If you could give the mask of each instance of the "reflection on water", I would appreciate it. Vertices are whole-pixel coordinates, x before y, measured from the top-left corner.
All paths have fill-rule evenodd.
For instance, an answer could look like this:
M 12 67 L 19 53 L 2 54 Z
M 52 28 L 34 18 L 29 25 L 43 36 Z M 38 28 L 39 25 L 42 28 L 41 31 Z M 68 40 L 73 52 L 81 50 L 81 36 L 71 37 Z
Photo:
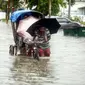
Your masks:
M 21 82 L 19 81 L 27 83 L 32 83 L 30 84 L 35 83 L 37 85 L 39 83 L 44 83 L 45 80 L 45 82 L 49 82 L 49 81 L 48 77 L 49 79 L 49 72 L 48 65 L 49 59 L 42 59 L 39 61 L 32 59 L 26 58 L 28 57 L 21 56 L 17 56 L 14 63 L 13 64 L 13 68 L 11 68 L 11 70 L 13 74 L 13 79 L 17 82 Z
M 23 56 L 24 57 L 20 56 L 17 56 L 15 62 L 13 63 L 14 67 L 12 70 L 12 71 L 15 70 L 13 71 L 17 70 L 23 73 L 33 73 L 39 76 L 43 77 L 47 76 L 47 72 L 48 74 L 47 69 L 47 64 L 49 63 L 46 63 L 50 60 L 48 59 L 43 59 L 38 62 L 37 60 L 31 59 L 28 58 Z
M 85 37 L 77 37 L 67 36 L 63 36 L 63 32 L 62 30 L 58 31 L 58 33 L 54 35 L 52 35 L 52 38 L 50 42 L 51 48 L 51 54 L 50 58 L 41 58 L 40 61 L 35 60 L 26 56 L 13 56 L 9 55 L 9 45 L 14 43 L 13 40 L 12 32 L 10 28 L 10 24 L 9 26 L 3 23 L 0 23 L 0 28 L 3 28 L 1 29 L 0 30 L 0 85 L 85 85 Z M 4 28 L 3 26 L 4 24 Z

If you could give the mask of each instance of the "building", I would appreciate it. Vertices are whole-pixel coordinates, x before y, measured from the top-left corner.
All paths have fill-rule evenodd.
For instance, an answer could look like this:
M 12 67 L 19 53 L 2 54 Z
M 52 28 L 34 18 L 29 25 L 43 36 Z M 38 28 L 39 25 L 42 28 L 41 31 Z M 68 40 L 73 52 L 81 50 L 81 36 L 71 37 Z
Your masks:
M 71 17 L 79 16 L 78 17 L 82 19 L 82 21 L 85 21 L 85 0 L 75 0 L 75 4 L 71 6 L 71 15 L 70 13 Z M 62 8 L 62 16 L 64 16 L 68 17 L 68 6 L 67 4 L 67 8 Z
M 77 14 L 84 15 L 85 15 L 85 0 L 74 0 L 76 1 L 74 5 L 73 4 L 73 9 L 74 7 L 78 10 L 75 10 L 79 13 Z
M 71 7 L 71 12 L 72 10 L 71 15 L 74 16 L 79 16 L 77 17 L 81 18 L 82 21 L 85 21 L 85 0 L 75 0 L 75 4 Z

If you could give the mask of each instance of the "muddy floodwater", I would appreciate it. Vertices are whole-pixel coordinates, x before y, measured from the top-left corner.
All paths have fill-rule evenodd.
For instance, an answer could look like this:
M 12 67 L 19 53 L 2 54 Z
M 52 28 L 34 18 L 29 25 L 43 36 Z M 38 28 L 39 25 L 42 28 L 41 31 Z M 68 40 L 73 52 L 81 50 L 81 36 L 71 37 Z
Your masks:
M 50 44 L 51 52 L 51 56 L 48 58 L 40 58 L 40 61 L 35 60 L 26 56 L 13 56 L 9 55 L 9 45 L 14 44 L 12 33 L 12 30 L 10 24 L 8 24 L 8 25 L 2 22 L 0 22 L 0 85 L 85 85 L 85 37 L 80 37 L 64 36 L 63 34 L 63 30 L 59 30 L 58 33 L 51 36 Z

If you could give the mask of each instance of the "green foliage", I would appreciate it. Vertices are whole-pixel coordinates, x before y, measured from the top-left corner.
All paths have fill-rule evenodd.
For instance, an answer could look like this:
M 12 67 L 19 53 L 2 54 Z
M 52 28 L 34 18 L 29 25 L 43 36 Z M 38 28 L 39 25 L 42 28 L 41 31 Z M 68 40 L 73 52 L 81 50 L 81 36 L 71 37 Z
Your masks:
M 60 6 L 65 7 L 66 5 L 67 4 L 62 1 L 64 0 L 52 0 L 52 15 L 56 15 L 60 10 Z
M 27 0 L 28 6 L 28 8 L 32 9 L 33 6 L 37 6 L 35 7 L 37 8 L 33 9 L 41 12 L 45 15 L 47 15 L 49 11 L 49 0 Z M 51 2 L 52 7 L 51 5 L 52 8 L 51 12 L 52 10 L 52 15 L 56 15 L 60 10 L 60 6 L 65 7 L 66 5 L 64 2 L 64 0 L 51 0 L 52 4 Z
M 23 2 L 19 0 L 11 0 L 10 4 L 10 8 L 14 7 L 15 9 L 15 10 L 21 7 L 20 5 L 24 3 Z
M 5 2 L 2 0 L 0 0 L 0 10 L 5 11 L 6 11 L 7 6 L 7 2 Z
M 85 26 L 85 22 L 81 21 L 81 24 Z
M 27 1 L 28 3 L 27 9 L 28 8 L 32 9 L 33 6 L 35 6 L 37 7 L 33 10 L 39 11 L 46 15 L 48 12 L 48 1 L 46 0 L 29 0 Z M 47 9 L 47 10 L 46 11 L 46 9 Z
M 10 11 L 10 13 L 13 6 L 15 9 L 20 8 L 20 4 L 23 4 L 23 2 L 18 0 L 10 0 L 10 2 L 2 0 L 0 0 L 0 8 L 1 10 L 6 12 L 7 10 L 7 6 L 8 2 L 10 6 L 9 5 L 10 9 L 9 7 Z
M 79 22 L 82 20 L 78 17 L 76 16 L 71 20 Z
M 24 2 L 22 1 L 20 0 L 10 0 L 10 11 L 10 13 L 12 9 L 11 8 L 14 7 L 15 9 L 15 10 L 19 8 L 21 8 L 21 4 L 22 6 L 25 1 L 26 4 L 27 2 L 27 8 L 33 9 L 32 8 L 33 6 L 37 6 L 36 7 L 34 10 L 38 11 L 44 14 L 44 15 L 48 15 L 49 11 L 49 0 L 24 0 Z M 66 3 L 64 3 L 64 0 L 51 0 L 52 4 L 51 2 L 52 7 L 51 5 L 52 9 L 51 10 L 52 15 L 57 15 L 60 10 L 60 6 L 65 7 L 66 5 Z M 4 11 L 8 10 L 7 9 L 7 5 L 8 3 L 7 2 L 3 0 L 0 0 L 0 3 L 3 1 L 5 2 L 1 4 L 3 5 L 0 5 L 0 8 Z
M 18 8 L 20 5 L 19 0 L 14 0 L 14 2 L 10 2 L 13 4 L 14 8 Z
M 85 25 L 85 22 L 82 21 L 80 17 L 76 16 L 72 19 L 71 17 L 72 22 L 73 21 L 75 21 L 81 23 L 83 25 Z
M 6 19 L 1 19 L 2 22 L 6 22 Z

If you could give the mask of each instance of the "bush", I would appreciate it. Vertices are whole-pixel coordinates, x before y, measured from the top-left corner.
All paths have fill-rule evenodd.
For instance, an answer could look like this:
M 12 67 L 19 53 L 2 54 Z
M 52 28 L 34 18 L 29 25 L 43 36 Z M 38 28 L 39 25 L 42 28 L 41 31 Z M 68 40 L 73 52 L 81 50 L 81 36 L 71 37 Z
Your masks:
M 6 22 L 6 19 L 1 19 L 1 21 Z
M 78 22 L 83 25 L 85 25 L 85 22 L 82 21 L 80 17 L 76 16 L 75 17 L 70 19 L 73 21 L 74 21 Z

